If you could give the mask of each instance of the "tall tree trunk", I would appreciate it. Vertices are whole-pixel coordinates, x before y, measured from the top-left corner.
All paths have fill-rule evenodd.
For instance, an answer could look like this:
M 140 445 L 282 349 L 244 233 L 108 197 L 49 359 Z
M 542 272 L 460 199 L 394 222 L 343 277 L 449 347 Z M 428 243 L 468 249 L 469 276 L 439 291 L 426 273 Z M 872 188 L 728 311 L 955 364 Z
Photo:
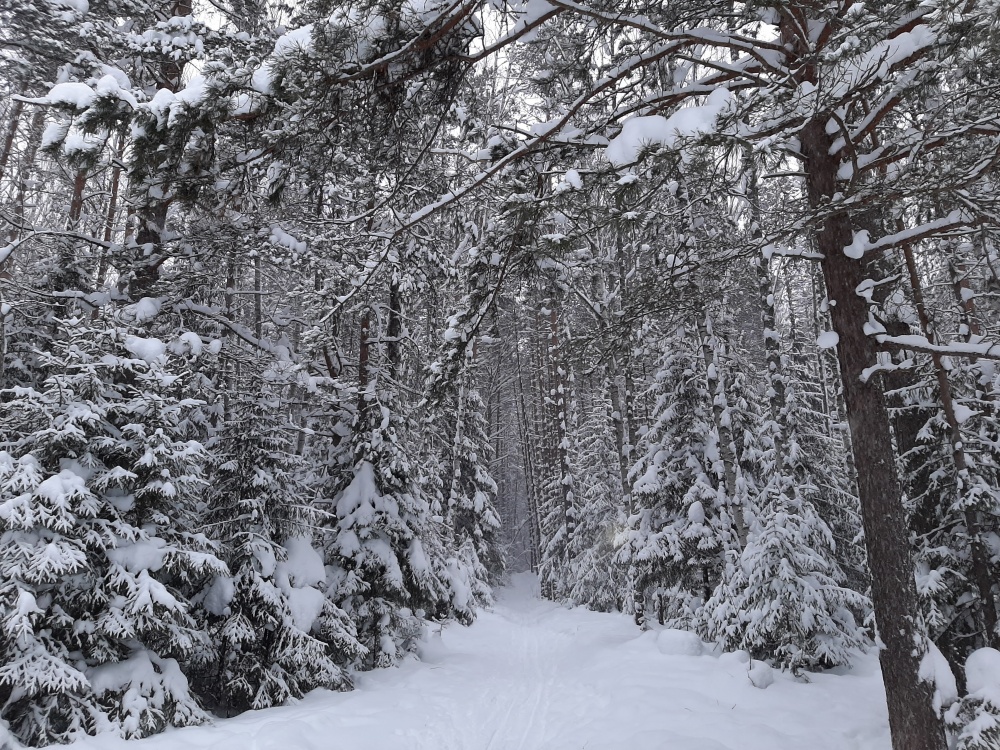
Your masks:
M 782 473 L 788 436 L 788 414 L 786 386 L 787 375 L 782 361 L 775 303 L 775 288 L 770 271 L 770 259 L 762 254 L 756 260 L 756 267 L 766 361 L 766 371 L 765 375 L 768 391 L 771 425 L 769 430 L 773 443 L 774 459 L 774 472 L 777 476 Z M 743 155 L 747 199 L 749 204 L 751 235 L 758 243 L 762 236 L 759 187 L 757 169 L 749 149 Z M 794 307 L 789 295 L 790 317 L 794 315 Z
M 84 193 L 87 181 L 87 169 L 79 169 L 74 177 L 73 188 L 71 198 L 67 228 L 75 231 L 79 226 L 81 220 L 84 201 Z
M 517 378 L 516 383 L 518 398 L 518 417 L 520 422 L 522 458 L 524 470 L 529 532 L 529 555 L 532 572 L 538 572 L 541 550 L 539 517 L 537 499 L 537 461 L 533 445 L 529 415 L 525 394 L 524 370 L 521 353 L 521 332 L 514 309 L 514 349 Z
M 224 384 L 223 399 L 223 421 L 227 423 L 231 415 L 232 397 L 237 390 L 236 385 L 238 381 L 237 364 L 237 358 L 230 356 L 223 361 L 223 380 Z M 223 296 L 225 315 L 227 320 L 234 320 L 234 312 L 237 264 L 235 254 L 229 252 L 226 265 L 226 284 Z M 232 332 L 227 329 L 224 333 L 224 338 L 227 342 L 232 339 Z
M 13 241 L 19 237 L 25 221 L 25 206 L 28 190 L 28 184 L 36 167 L 35 160 L 42 138 L 45 110 L 39 107 L 35 112 L 29 125 L 28 138 L 25 150 L 20 161 L 16 183 L 16 195 L 14 199 L 14 220 L 8 238 Z
M 878 378 L 863 379 L 863 370 L 876 361 L 876 346 L 863 330 L 868 317 L 866 302 L 855 292 L 865 277 L 862 262 L 848 257 L 843 250 L 854 241 L 851 215 L 842 211 L 828 215 L 816 234 L 827 291 L 832 304 L 831 315 L 834 330 L 839 336 L 837 351 L 854 454 L 872 585 L 872 598 L 880 636 L 885 646 L 880 653 L 894 750 L 946 750 L 944 726 L 932 707 L 933 686 L 920 678 L 920 664 L 928 646 L 920 615 L 905 514 L 890 433 L 889 418 Z M 835 194 L 839 157 L 831 154 L 832 139 L 825 131 L 825 120 L 818 118 L 809 122 L 801 132 L 802 152 L 805 158 L 805 181 L 810 204 L 817 209 Z
M 113 240 L 115 224 L 117 218 L 119 194 L 122 169 L 117 160 L 120 156 L 123 148 L 123 138 L 119 138 L 115 156 L 115 165 L 112 170 L 110 179 L 109 198 L 106 209 L 102 241 L 109 243 Z M 95 285 L 98 289 L 104 285 L 110 265 L 110 249 L 106 247 L 101 250 L 95 281 Z M 96 316 L 97 309 L 93 312 Z
M 370 333 L 371 317 L 370 312 L 367 308 L 363 313 L 360 322 L 359 345 L 358 374 L 359 399 L 358 404 L 358 415 L 364 414 L 368 408 L 368 401 L 366 397 L 369 388 L 370 374 L 369 370 L 370 352 Z
M 386 330 L 387 347 L 386 352 L 390 377 L 394 381 L 398 378 L 401 361 L 402 348 L 401 343 L 403 330 L 402 319 L 402 303 L 400 287 L 398 280 L 394 279 L 390 282 L 388 295 L 389 307 L 389 315 Z
M 0 180 L 2 180 L 5 174 L 13 148 L 13 146 L 20 123 L 20 118 L 23 110 L 24 102 L 18 99 L 12 101 L 9 113 L 7 130 L 4 135 L 3 141 L 0 145 Z M 25 89 L 22 85 L 21 94 L 25 93 Z
M 457 532 L 455 510 L 458 505 L 461 489 L 462 469 L 461 460 L 466 418 L 465 413 L 467 398 L 467 391 L 472 378 L 471 368 L 475 359 L 475 354 L 478 349 L 478 339 L 472 344 L 473 355 L 471 360 L 465 360 L 458 372 L 455 417 L 455 430 L 452 444 L 451 469 L 451 481 L 447 503 L 449 522 L 446 526 L 447 533 Z
M 569 463 L 568 442 L 569 438 L 566 366 L 562 356 L 559 333 L 560 321 L 556 298 L 552 298 L 549 316 L 549 342 L 548 351 L 551 395 L 553 402 L 552 414 L 554 423 L 553 445 L 554 463 L 557 479 L 558 500 L 561 505 L 564 527 L 563 555 L 564 561 L 568 563 L 572 555 L 571 550 L 573 535 L 575 530 L 574 523 L 572 476 Z
M 729 509 L 731 511 L 740 549 L 745 547 L 747 540 L 747 532 L 742 501 L 737 498 L 737 479 L 738 467 L 735 452 L 735 447 L 731 424 L 725 412 L 728 403 L 724 370 L 725 364 L 722 355 L 722 344 L 712 327 L 711 319 L 699 320 L 699 335 L 706 368 L 706 385 L 712 401 L 712 413 L 714 426 L 718 437 L 719 453 L 723 466 L 723 476 L 719 478 L 723 484 Z
M 254 335 L 259 342 L 262 338 L 262 279 L 261 258 L 259 252 L 254 258 Z
M 135 235 L 135 253 L 131 277 L 123 280 L 130 296 L 134 300 L 150 294 L 159 278 L 159 269 L 164 259 L 162 255 L 162 240 L 165 228 L 169 205 L 169 200 L 162 200 L 136 210 L 138 218 L 138 226 Z

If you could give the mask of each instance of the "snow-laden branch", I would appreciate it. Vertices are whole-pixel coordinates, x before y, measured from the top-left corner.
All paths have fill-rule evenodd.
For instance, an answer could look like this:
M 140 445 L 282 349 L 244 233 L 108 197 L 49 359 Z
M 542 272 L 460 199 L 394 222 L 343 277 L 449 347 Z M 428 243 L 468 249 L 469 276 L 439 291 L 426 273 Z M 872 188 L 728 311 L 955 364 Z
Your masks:
M 438 199 L 411 213 L 409 217 L 398 224 L 392 231 L 372 235 L 383 240 L 383 248 L 377 260 L 369 266 L 367 275 L 354 285 L 348 293 L 339 297 L 323 319 L 328 319 L 340 310 L 375 278 L 378 271 L 388 260 L 393 243 L 398 237 L 414 228 L 441 210 L 475 193 L 491 182 L 492 178 L 517 161 L 533 153 L 540 146 L 551 141 L 560 141 L 559 135 L 577 113 L 593 99 L 639 69 L 670 55 L 682 44 L 659 44 L 645 53 L 635 56 L 613 69 L 608 74 L 570 104 L 561 115 L 547 122 L 535 126 L 533 130 L 534 135 L 523 142 L 516 148 L 496 161 L 465 185 L 441 195 Z
M 18 248 L 29 243 L 33 240 L 47 236 L 58 236 L 86 243 L 107 249 L 111 249 L 117 247 L 116 243 L 104 241 L 92 236 L 67 230 L 49 229 L 31 229 L 29 234 L 14 240 L 5 246 L 0 247 L 0 265 L 6 262 Z
M 884 333 L 874 333 L 874 337 L 883 348 L 898 350 L 906 350 L 932 354 L 971 359 L 983 359 L 1000 361 L 1000 342 L 981 341 L 934 343 L 922 335 L 911 334 L 894 336 Z
M 691 45 L 707 45 L 745 53 L 747 57 L 736 62 L 734 69 L 746 64 L 749 58 L 753 58 L 761 66 L 782 77 L 789 76 L 789 71 L 780 62 L 788 54 L 784 47 L 761 39 L 748 38 L 733 32 L 724 32 L 707 27 L 700 27 L 678 31 L 668 31 L 653 23 L 643 16 L 629 16 L 601 11 L 571 0 L 547 0 L 550 4 L 608 24 L 628 27 L 649 33 L 662 41 L 673 42 L 685 42 Z
M 246 343 L 281 360 L 289 358 L 290 352 L 284 347 L 279 347 L 264 339 L 256 337 L 249 328 L 233 321 L 223 314 L 219 309 L 195 303 L 191 300 L 180 300 L 173 309 L 189 311 L 201 316 L 219 325 L 233 334 Z
M 855 235 L 855 246 L 860 242 L 863 246 L 856 248 L 864 254 L 873 254 L 915 243 L 928 238 L 938 236 L 946 232 L 963 229 L 972 229 L 976 223 L 964 211 L 954 210 L 944 217 L 882 237 L 873 242 L 866 241 L 867 232 L 860 232 Z

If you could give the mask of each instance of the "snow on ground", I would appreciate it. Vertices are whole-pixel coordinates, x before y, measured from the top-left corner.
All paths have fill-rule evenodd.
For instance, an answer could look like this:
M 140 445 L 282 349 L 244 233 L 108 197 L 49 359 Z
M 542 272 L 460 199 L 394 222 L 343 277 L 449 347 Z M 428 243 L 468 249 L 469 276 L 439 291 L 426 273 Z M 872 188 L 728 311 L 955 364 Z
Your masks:
M 208 726 L 176 730 L 135 743 L 100 736 L 77 743 L 74 750 L 560 750 L 889 750 L 890 745 L 882 684 L 874 656 L 865 657 L 849 673 L 813 675 L 807 684 L 776 672 L 774 683 L 762 691 L 750 684 L 748 664 L 737 654 L 712 655 L 691 637 L 672 631 L 639 633 L 628 617 L 566 608 L 538 599 L 534 578 L 518 574 L 510 587 L 500 592 L 495 610 L 483 613 L 470 629 L 453 624 L 428 639 L 420 662 L 413 660 L 398 668 L 359 675 L 355 691 L 343 694 L 316 691 L 294 706 L 252 712 Z

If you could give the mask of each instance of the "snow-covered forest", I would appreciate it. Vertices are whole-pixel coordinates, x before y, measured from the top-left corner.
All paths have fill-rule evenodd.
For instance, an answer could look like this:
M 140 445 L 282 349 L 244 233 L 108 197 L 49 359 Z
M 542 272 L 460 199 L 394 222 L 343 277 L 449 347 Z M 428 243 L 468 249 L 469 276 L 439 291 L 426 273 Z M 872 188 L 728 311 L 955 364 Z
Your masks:
M 893 750 L 997 750 L 1000 740 L 1000 234 L 1000 0 L 0 0 L 0 716 L 13 742 L 34 747 L 104 735 L 133 739 L 296 701 L 318 687 L 345 692 L 371 671 L 406 663 L 435 628 L 471 625 L 512 571 L 533 570 L 551 602 L 628 615 L 636 630 L 679 631 L 804 683 L 880 660 Z

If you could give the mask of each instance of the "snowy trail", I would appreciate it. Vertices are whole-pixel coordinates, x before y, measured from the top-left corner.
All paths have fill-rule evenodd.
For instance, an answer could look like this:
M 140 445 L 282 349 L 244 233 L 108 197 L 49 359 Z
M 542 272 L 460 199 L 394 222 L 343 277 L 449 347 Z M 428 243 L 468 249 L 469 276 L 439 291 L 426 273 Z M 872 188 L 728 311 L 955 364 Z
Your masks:
M 875 657 L 869 657 L 845 675 L 816 675 L 808 685 L 776 673 L 774 683 L 764 691 L 753 687 L 737 654 L 693 656 L 678 652 L 698 650 L 697 640 L 675 632 L 640 634 L 627 617 L 566 609 L 536 598 L 531 577 L 519 576 L 511 587 L 501 591 L 494 612 L 483 613 L 473 627 L 447 626 L 441 636 L 432 636 L 422 651 L 422 661 L 358 676 L 356 691 L 343 694 L 316 692 L 295 706 L 250 713 L 209 726 L 174 731 L 136 743 L 97 737 L 77 744 L 76 748 L 151 750 L 566 750 L 886 750 L 890 747 L 884 697 Z

